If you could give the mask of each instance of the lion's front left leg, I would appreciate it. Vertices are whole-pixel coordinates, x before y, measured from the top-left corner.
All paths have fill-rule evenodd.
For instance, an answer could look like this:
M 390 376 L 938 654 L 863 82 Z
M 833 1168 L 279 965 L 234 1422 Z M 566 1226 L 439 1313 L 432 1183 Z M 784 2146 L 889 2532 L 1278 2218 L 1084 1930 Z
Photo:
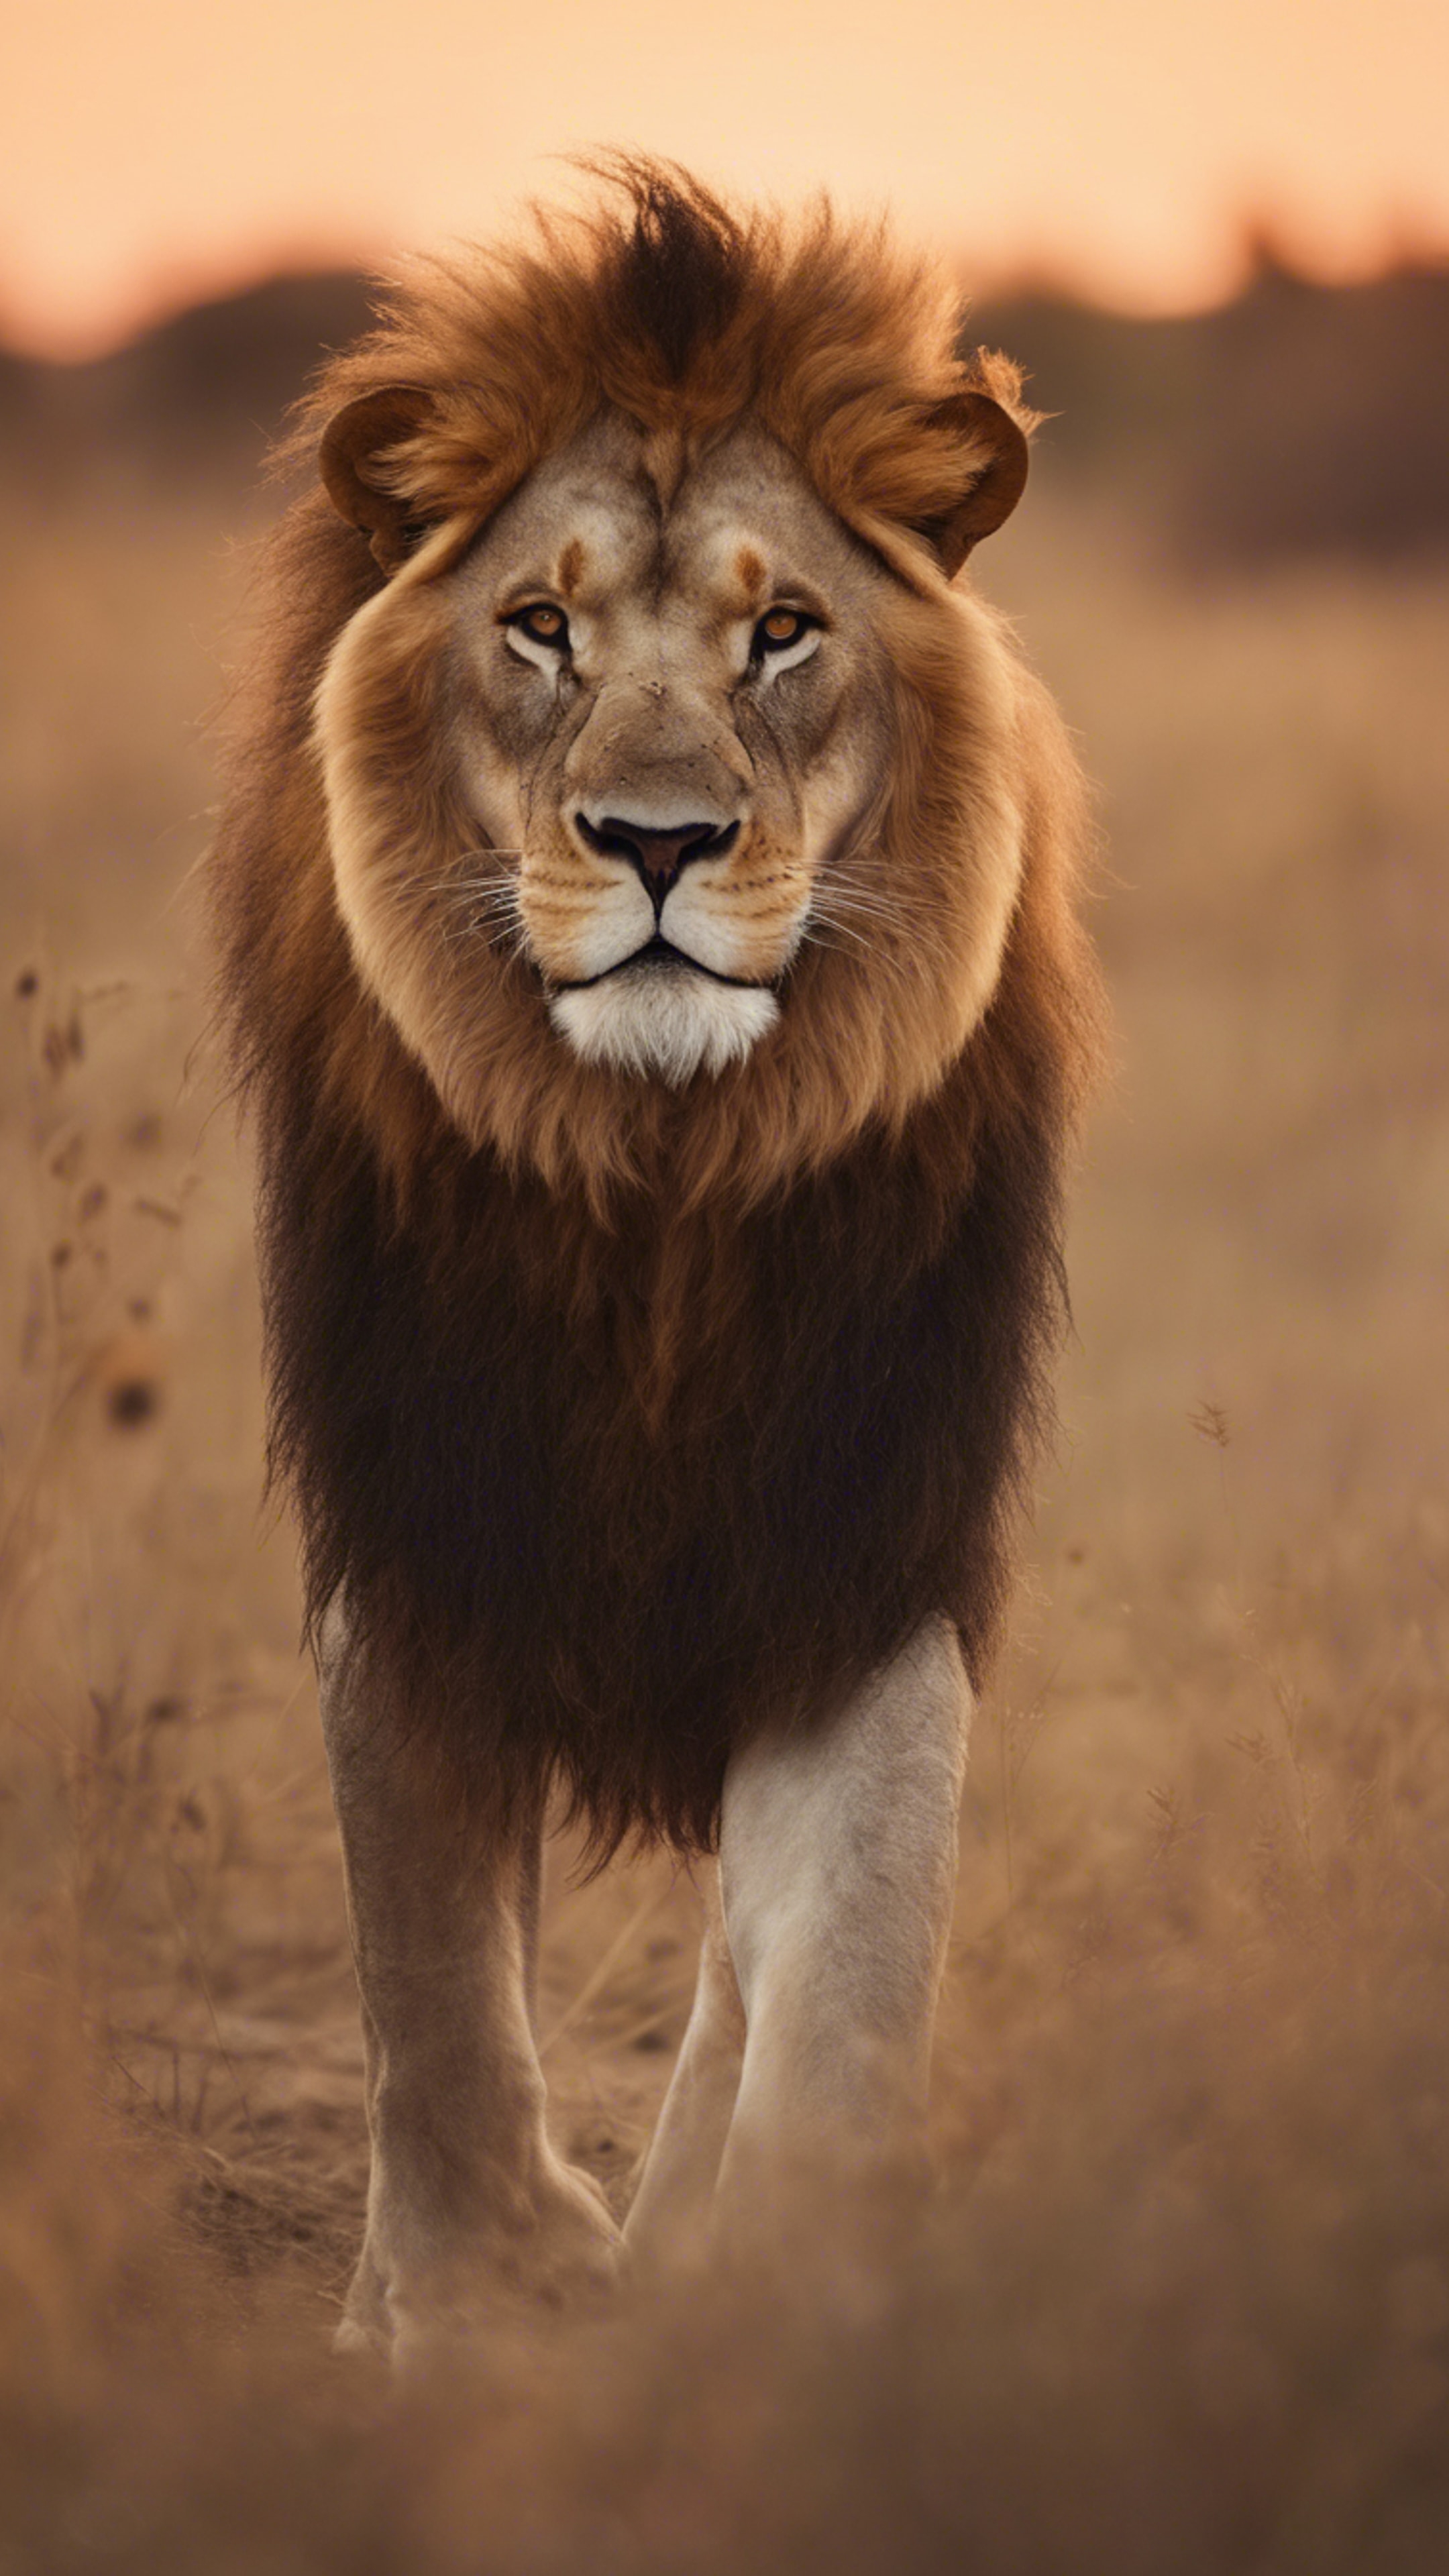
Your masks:
M 324 1729 L 344 1853 L 350 1926 L 362 2008 L 372 2160 L 365 2241 L 338 2340 L 340 2348 L 381 2347 L 402 2361 L 482 2322 L 510 2297 L 555 2299 L 610 2275 L 618 2236 L 597 2186 L 558 2157 L 545 2132 L 545 2089 L 530 2020 L 531 1956 L 540 1820 L 537 1813 L 507 1829 L 481 1827 L 462 1800 L 428 1730 L 369 1684 L 363 1664 L 334 1633 L 321 1672 Z
M 724 1921 L 746 2022 L 743 2068 L 720 2170 L 715 2217 L 729 2235 L 776 2237 L 786 2217 L 783 2196 L 803 2191 L 812 2207 L 833 2182 L 854 2187 L 922 2166 L 933 2023 L 950 1928 L 971 1695 L 954 1632 L 940 1619 L 929 1623 L 833 1717 L 799 1729 L 764 1727 L 735 1755 L 726 1777 L 720 1849 Z

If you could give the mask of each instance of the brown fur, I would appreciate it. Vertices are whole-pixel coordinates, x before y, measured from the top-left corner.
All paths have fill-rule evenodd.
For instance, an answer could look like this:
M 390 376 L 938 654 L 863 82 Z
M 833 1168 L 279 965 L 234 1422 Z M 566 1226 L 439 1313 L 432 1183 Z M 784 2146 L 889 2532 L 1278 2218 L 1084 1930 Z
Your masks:
M 784 442 L 831 508 L 899 575 L 891 613 L 895 748 L 879 848 L 914 891 L 870 954 L 802 950 L 779 1031 L 729 1074 L 676 1092 L 577 1061 L 550 1028 L 523 966 L 489 951 L 489 1079 L 476 1112 L 443 1101 L 359 983 L 334 897 L 311 700 L 332 644 L 383 580 L 362 538 L 314 494 L 291 513 L 275 547 L 271 613 L 239 720 L 213 874 L 228 1014 L 260 1121 L 275 1464 L 300 1495 L 312 1618 L 344 1585 L 358 1646 L 397 1673 L 475 1796 L 519 1798 L 559 1771 L 605 1847 L 635 1827 L 707 1844 L 729 1749 L 754 1716 L 825 1708 L 935 1610 L 953 1617 L 978 1682 L 1000 1626 L 1012 1517 L 1044 1411 L 1043 1368 L 1061 1313 L 1059 1168 L 1095 1048 L 1095 985 L 1069 901 L 1081 826 L 1077 773 L 1053 712 L 978 602 L 963 620 L 924 535 L 961 503 L 983 461 L 941 422 L 973 382 L 1019 412 L 1019 381 L 1005 360 L 956 361 L 954 304 L 933 274 L 823 213 L 796 233 L 734 216 L 677 175 L 627 164 L 625 210 L 543 222 L 540 244 L 420 266 L 373 337 L 329 366 L 300 435 L 387 383 L 424 388 L 429 410 L 386 465 L 410 523 L 432 531 L 399 577 L 414 642 L 380 692 L 368 749 L 382 797 L 405 781 L 412 829 L 439 847 L 459 831 L 435 727 L 429 584 L 531 468 L 611 403 L 653 434 L 660 475 L 747 415 Z M 1022 881 L 994 996 L 964 1048 L 919 968 L 955 905 L 986 816 L 1021 814 Z

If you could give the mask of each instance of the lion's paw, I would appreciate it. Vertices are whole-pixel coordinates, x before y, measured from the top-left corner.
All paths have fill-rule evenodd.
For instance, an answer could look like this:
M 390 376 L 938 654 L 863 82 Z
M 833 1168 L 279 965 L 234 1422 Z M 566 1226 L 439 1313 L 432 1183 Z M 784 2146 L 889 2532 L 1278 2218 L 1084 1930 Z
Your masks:
M 552 2160 L 524 2206 L 420 2250 L 416 2228 L 401 2229 L 376 2212 L 333 2343 L 337 2354 L 382 2357 L 403 2373 L 426 2368 L 545 2312 L 596 2303 L 613 2289 L 620 2272 L 621 2237 L 601 2187 L 584 2171 Z M 386 2248 L 408 2243 L 407 2255 Z

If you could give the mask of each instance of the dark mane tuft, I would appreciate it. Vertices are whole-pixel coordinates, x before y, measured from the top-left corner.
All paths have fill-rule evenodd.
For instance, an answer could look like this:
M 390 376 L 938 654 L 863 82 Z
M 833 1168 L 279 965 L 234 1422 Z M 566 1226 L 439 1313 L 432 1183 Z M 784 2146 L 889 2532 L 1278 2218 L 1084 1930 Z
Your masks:
M 674 383 L 683 381 L 698 350 L 723 333 L 744 300 L 750 277 L 750 239 L 725 206 L 702 185 L 669 164 L 621 156 L 591 166 L 626 191 L 633 202 L 633 223 L 617 233 L 605 266 L 605 294 L 616 300 L 624 336 L 651 340 Z

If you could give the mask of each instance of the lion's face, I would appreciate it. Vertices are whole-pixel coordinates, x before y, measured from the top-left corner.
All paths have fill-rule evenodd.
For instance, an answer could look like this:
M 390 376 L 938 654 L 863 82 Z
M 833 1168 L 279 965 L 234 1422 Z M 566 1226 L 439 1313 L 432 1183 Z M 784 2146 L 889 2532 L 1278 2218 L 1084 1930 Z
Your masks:
M 583 1057 L 678 1082 L 744 1055 L 789 1006 L 781 981 L 808 927 L 826 864 L 840 866 L 868 816 L 887 764 L 887 677 L 874 607 L 889 578 L 826 511 L 787 454 L 756 428 L 742 428 L 690 470 L 621 419 L 603 419 L 536 472 L 444 582 L 451 630 L 448 730 L 465 796 L 484 850 L 508 854 L 505 874 L 484 866 L 481 908 L 538 970 L 554 1030 Z
M 829 1152 L 874 1113 L 892 1117 L 940 1081 L 989 1003 L 1020 878 L 1022 816 L 1012 777 L 1016 686 L 988 613 L 933 572 L 912 580 L 844 524 L 782 443 L 749 416 L 697 450 L 608 411 L 545 458 L 481 526 L 439 523 L 341 632 L 316 700 L 333 884 L 356 968 L 465 1136 L 556 1171 L 587 1150 L 598 1170 L 624 1168 L 662 1103 L 688 1089 L 692 1114 L 763 1173 Z
M 459 563 L 412 600 L 406 577 L 359 619 L 329 686 L 330 701 L 423 609 L 440 686 L 435 719 L 466 826 L 459 852 L 407 887 L 337 834 L 339 898 L 360 955 L 418 919 L 434 913 L 454 950 L 471 941 L 512 950 L 531 969 L 556 1039 L 585 1060 L 676 1085 L 745 1056 L 789 1006 L 782 978 L 813 921 L 845 925 L 862 904 L 821 886 L 827 868 L 841 878 L 889 769 L 889 674 L 877 611 L 891 577 L 823 506 L 790 456 L 758 427 L 742 427 L 693 466 L 618 416 L 603 416 L 537 470 L 489 523 Z

